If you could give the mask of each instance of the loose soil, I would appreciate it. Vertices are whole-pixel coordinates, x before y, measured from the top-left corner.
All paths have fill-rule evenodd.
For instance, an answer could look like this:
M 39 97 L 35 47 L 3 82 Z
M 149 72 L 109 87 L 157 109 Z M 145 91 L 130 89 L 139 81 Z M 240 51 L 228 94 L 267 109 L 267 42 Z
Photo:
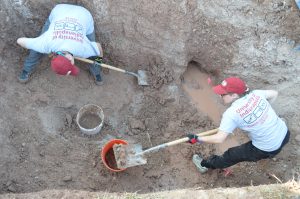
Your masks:
M 87 129 L 92 129 L 100 125 L 102 121 L 100 117 L 99 116 L 99 115 L 88 113 L 82 115 L 79 121 L 79 125 L 84 128 Z
M 110 148 L 106 154 L 105 158 L 106 162 L 109 167 L 109 168 L 113 169 L 118 170 L 116 159 L 115 157 L 113 148 L 111 148 L 111 150 Z

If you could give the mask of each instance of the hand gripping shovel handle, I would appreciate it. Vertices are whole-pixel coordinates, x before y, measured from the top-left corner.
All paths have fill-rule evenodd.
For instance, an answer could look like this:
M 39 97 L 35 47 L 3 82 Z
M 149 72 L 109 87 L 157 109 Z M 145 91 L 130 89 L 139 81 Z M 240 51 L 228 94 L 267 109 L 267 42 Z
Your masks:
M 190 139 L 187 137 L 185 137 L 183 138 L 166 143 L 150 148 L 141 152 L 137 154 L 136 153 L 136 157 L 138 155 L 143 155 L 147 153 L 155 152 L 170 146 L 176 145 L 180 143 L 186 142 Z M 196 135 L 200 137 L 205 136 L 216 134 L 218 130 L 218 128 L 210 130 L 209 131 L 203 132 L 196 134 Z
M 138 85 L 147 86 L 150 84 L 147 81 L 147 75 L 145 71 L 139 70 L 138 69 L 138 73 L 131 72 L 123 69 L 112 66 L 105 64 L 92 61 L 94 60 L 84 59 L 86 58 L 73 57 L 76 59 L 87 63 L 94 64 L 94 63 L 99 65 L 104 68 L 106 68 L 120 72 L 130 75 L 134 76 L 136 77 L 138 81 Z

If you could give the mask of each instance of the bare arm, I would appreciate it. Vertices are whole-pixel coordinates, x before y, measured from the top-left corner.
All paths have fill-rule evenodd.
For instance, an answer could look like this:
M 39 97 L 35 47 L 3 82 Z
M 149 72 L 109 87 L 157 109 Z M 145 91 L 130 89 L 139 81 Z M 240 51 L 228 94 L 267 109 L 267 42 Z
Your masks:
M 278 95 L 278 91 L 274 90 L 263 90 L 265 94 L 266 99 L 271 103 L 273 103 L 276 99 Z
M 100 55 L 98 56 L 103 57 L 103 51 L 102 47 L 100 43 L 96 42 L 97 45 L 100 52 Z
M 217 144 L 215 143 L 221 143 L 225 140 L 228 135 L 229 134 L 222 131 L 220 129 L 216 134 L 208 136 L 198 137 L 198 141 L 200 142 L 211 143 Z
M 21 47 L 26 48 L 25 41 L 27 38 L 23 37 L 22 38 L 18 38 L 17 42 Z

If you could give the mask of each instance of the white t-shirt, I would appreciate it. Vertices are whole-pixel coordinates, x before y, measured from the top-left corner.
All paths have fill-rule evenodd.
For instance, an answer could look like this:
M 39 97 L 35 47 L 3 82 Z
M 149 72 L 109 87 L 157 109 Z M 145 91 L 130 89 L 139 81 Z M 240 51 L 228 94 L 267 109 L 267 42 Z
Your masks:
M 279 118 L 267 100 L 265 96 L 264 91 L 260 90 L 254 90 L 245 96 L 233 102 L 232 104 L 223 114 L 221 122 L 219 129 L 223 132 L 232 133 L 235 128 L 239 128 L 249 133 L 248 135 L 251 140 L 253 145 L 259 149 L 265 151 L 269 152 L 277 150 L 280 146 L 287 133 L 287 127 L 284 121 Z
M 75 56 L 86 58 L 92 56 L 98 56 L 100 53 L 98 48 L 96 42 L 92 42 L 85 36 L 94 32 L 94 22 L 91 13 L 86 9 L 80 6 L 65 4 L 60 4 L 55 6 L 51 12 L 49 17 L 50 25 L 48 30 L 37 38 L 27 38 L 25 41 L 25 47 L 36 51 L 42 53 L 47 54 L 52 52 L 63 51 L 67 51 L 71 53 Z

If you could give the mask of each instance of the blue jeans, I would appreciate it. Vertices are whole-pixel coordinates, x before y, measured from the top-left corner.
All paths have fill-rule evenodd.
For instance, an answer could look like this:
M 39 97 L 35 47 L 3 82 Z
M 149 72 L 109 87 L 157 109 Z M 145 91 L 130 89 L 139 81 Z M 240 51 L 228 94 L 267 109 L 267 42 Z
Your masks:
M 40 59 L 45 55 L 43 54 L 33 50 L 30 50 L 29 54 L 26 58 L 24 63 L 23 70 L 24 70 L 29 73 L 32 73 Z M 89 69 L 90 71 L 94 76 L 99 75 L 100 75 L 100 67 L 94 64 L 89 64 Z M 41 35 L 49 29 L 50 23 L 49 19 L 48 18 L 44 25 L 40 34 Z M 94 30 L 91 34 L 87 35 L 86 35 L 89 40 L 95 42 L 95 32 Z
M 30 50 L 29 54 L 26 58 L 24 63 L 23 70 L 24 70 L 29 73 L 30 73 L 35 69 L 36 65 L 41 58 L 42 58 L 44 54 L 37 52 L 33 50 Z M 40 34 L 41 35 L 48 30 L 50 23 L 50 22 L 48 18 L 44 25 Z
M 286 135 L 281 145 L 277 150 L 270 152 L 263 151 L 255 147 L 252 143 L 252 141 L 250 141 L 246 143 L 236 147 L 230 148 L 222 155 L 220 156 L 214 155 L 210 156 L 207 160 L 203 160 L 200 165 L 203 166 L 207 168 L 216 169 L 220 169 L 229 167 L 240 162 L 246 161 L 255 162 L 259 160 L 268 158 L 272 158 L 279 153 L 285 144 L 288 143 L 290 136 L 290 131 L 288 130 Z

